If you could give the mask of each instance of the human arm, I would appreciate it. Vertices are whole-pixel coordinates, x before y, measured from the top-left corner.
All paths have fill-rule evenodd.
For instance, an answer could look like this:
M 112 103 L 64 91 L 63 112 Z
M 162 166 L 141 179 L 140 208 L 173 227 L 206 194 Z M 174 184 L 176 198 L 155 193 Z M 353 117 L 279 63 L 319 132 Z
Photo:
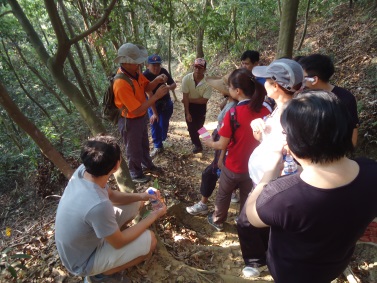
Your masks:
M 209 147 L 213 148 L 217 150 L 225 150 L 227 147 L 230 141 L 230 138 L 225 138 L 227 137 L 220 136 L 220 138 L 219 140 L 215 142 L 212 138 L 206 138 L 201 140 L 203 144 Z
M 271 166 L 264 174 L 261 180 L 251 193 L 248 198 L 246 202 L 246 214 L 249 221 L 253 226 L 261 228 L 264 227 L 269 226 L 263 222 L 260 218 L 257 211 L 256 206 L 257 199 L 262 192 L 266 185 L 272 180 L 276 178 L 280 175 L 281 169 L 282 156 L 281 152 L 275 152 L 272 157 L 270 161 Z
M 153 104 L 149 107 L 152 109 L 153 114 L 150 118 L 150 122 L 151 126 L 156 120 L 158 122 L 159 121 L 158 114 L 155 104 Z M 146 92 L 146 93 L 148 97 L 149 100 L 153 95 L 154 94 L 150 91 L 148 92 Z
M 182 99 L 184 106 L 185 116 L 187 121 L 190 122 L 192 122 L 192 118 L 190 113 L 189 110 L 189 93 L 183 93 L 183 101 Z
M 221 151 L 218 161 L 218 165 L 217 163 L 218 168 L 222 169 L 224 165 L 224 158 L 226 150 L 221 150 Z
M 131 242 L 137 238 L 149 227 L 159 218 L 165 214 L 167 209 L 164 203 L 163 207 L 157 210 L 150 212 L 150 214 L 136 224 L 122 231 L 118 229 L 112 234 L 104 238 L 110 245 L 116 249 L 121 248 Z
M 140 193 L 131 193 L 123 192 L 112 190 L 108 187 L 108 193 L 110 201 L 114 204 L 119 204 L 123 205 L 128 204 L 139 201 L 147 201 L 152 198 L 152 199 L 156 199 L 159 197 L 155 195 L 151 195 L 146 192 Z
M 169 85 L 167 85 L 169 90 L 173 91 L 176 87 L 177 86 L 175 82 Z
M 142 103 L 138 108 L 131 112 L 133 114 L 137 116 L 143 113 L 159 99 L 161 98 L 168 93 L 167 86 L 165 85 L 161 85 L 157 90 L 154 95 L 153 95 L 147 100 Z
M 160 74 L 162 75 L 157 76 L 154 80 L 148 83 L 145 88 L 145 92 L 148 92 L 153 90 L 160 84 L 164 84 L 166 83 L 168 78 L 165 74 Z

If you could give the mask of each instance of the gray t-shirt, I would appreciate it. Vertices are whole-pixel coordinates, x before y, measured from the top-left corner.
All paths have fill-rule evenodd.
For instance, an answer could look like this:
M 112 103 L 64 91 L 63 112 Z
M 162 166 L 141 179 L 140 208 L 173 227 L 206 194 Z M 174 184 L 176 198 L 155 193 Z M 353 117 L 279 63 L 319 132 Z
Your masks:
M 55 240 L 58 252 L 64 266 L 72 273 L 76 275 L 85 276 L 89 274 L 93 268 L 94 258 L 97 246 L 103 242 L 105 237 L 112 235 L 118 228 L 112 203 L 109 199 L 107 188 L 102 188 L 96 184 L 83 178 L 85 170 L 84 164 L 75 171 L 68 184 L 60 201 L 57 211 L 55 226 Z

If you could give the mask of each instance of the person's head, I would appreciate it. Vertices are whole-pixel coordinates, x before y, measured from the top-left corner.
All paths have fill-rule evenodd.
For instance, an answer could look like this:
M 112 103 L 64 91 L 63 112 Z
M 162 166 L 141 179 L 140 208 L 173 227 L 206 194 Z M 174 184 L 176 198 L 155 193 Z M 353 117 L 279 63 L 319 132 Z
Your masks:
M 246 69 L 235 69 L 230 75 L 228 80 L 229 92 L 231 97 L 237 100 L 240 92 L 246 97 L 250 99 L 250 104 L 249 102 L 250 109 L 254 111 L 259 112 L 262 106 L 265 97 L 264 93 L 265 93 L 262 85 L 256 82 L 251 73 Z
M 148 60 L 147 63 L 148 63 L 147 67 L 150 72 L 155 75 L 159 75 L 161 70 L 161 65 L 162 61 L 160 56 L 156 54 L 155 54 L 148 56 Z
M 203 77 L 206 70 L 207 63 L 205 59 L 201 58 L 196 58 L 194 62 L 194 73 L 198 75 L 203 75 Z
M 289 59 L 279 59 L 274 61 L 268 66 L 258 66 L 254 68 L 252 72 L 254 76 L 264 78 L 266 78 L 265 86 L 268 96 L 276 99 L 275 94 L 279 92 L 279 90 L 286 94 L 291 96 L 301 89 L 303 83 L 304 77 L 303 71 L 300 65 L 296 61 Z
M 91 138 L 85 142 L 81 150 L 81 154 L 80 156 L 83 163 L 87 172 L 96 177 L 104 176 L 110 173 L 115 167 L 120 160 L 121 154 L 120 148 L 117 143 L 115 138 L 111 136 L 102 135 L 98 135 Z
M 297 62 L 298 62 L 306 56 L 298 55 L 292 58 L 292 59 Z
M 260 56 L 258 51 L 250 50 L 246 50 L 241 56 L 241 67 L 251 71 L 254 67 L 259 65 L 259 60 Z
M 137 44 L 129 43 L 124 43 L 118 50 L 118 55 L 114 60 L 114 62 L 131 71 L 136 71 L 139 69 L 139 65 L 146 61 L 148 56 L 147 50 L 142 46 Z
M 318 80 L 319 80 L 327 84 L 334 73 L 335 69 L 334 70 L 334 65 L 330 57 L 325 55 L 319 54 L 313 54 L 302 58 L 298 62 L 302 67 L 304 71 L 306 86 L 308 88 L 318 88 L 316 84 Z
M 286 104 L 281 116 L 281 124 L 286 134 L 288 147 L 297 158 L 307 160 L 313 163 L 327 163 L 338 160 L 353 151 L 352 136 L 353 129 L 350 120 L 350 116 L 344 104 L 332 93 L 322 90 L 306 90 Z

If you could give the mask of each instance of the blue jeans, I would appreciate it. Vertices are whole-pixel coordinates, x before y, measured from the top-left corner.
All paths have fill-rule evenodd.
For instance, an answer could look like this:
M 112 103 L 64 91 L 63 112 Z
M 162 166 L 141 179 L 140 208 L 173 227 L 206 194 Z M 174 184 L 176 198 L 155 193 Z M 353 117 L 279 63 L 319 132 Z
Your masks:
M 151 133 L 153 141 L 154 147 L 155 148 L 162 148 L 163 146 L 162 142 L 166 140 L 169 126 L 169 121 L 172 115 L 173 111 L 173 104 L 171 100 L 170 99 L 162 106 L 164 107 L 156 107 L 157 109 L 159 121 L 155 121 L 151 126 Z M 150 118 L 153 114 L 152 108 L 148 108 L 148 114 Z

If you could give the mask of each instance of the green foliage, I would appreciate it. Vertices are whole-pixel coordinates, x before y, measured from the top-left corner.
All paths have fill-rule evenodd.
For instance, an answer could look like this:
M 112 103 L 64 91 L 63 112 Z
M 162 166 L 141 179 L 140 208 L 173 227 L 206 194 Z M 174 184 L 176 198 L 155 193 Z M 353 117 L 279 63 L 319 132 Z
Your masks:
M 9 254 L 12 250 L 12 248 L 4 248 L 0 253 L 0 272 L 8 272 L 10 273 L 12 277 L 17 278 L 17 272 L 21 269 L 25 270 L 27 269 L 25 265 L 23 264 L 23 260 L 31 258 L 31 256 L 30 255 L 22 254 Z
M 169 52 L 169 31 L 171 30 L 172 45 L 171 49 L 172 59 L 183 66 L 177 70 L 185 70 L 174 75 L 181 76 L 191 67 L 195 57 L 198 30 L 204 29 L 203 51 L 210 67 L 218 64 L 216 71 L 224 74 L 238 64 L 240 54 L 247 49 L 263 50 L 274 42 L 265 43 L 262 39 L 267 33 L 278 35 L 280 17 L 276 0 L 235 0 L 223 1 L 165 0 L 128 1 L 120 0 L 116 5 L 105 24 L 97 31 L 79 42 L 84 58 L 80 58 L 76 48 L 71 47 L 70 52 L 87 84 L 92 84 L 97 99 L 101 101 L 104 90 L 107 84 L 106 77 L 116 67 L 113 61 L 119 46 L 125 42 L 136 42 L 144 44 L 151 53 L 158 52 L 166 62 Z M 42 132 L 55 147 L 66 157 L 77 157 L 81 143 L 90 135 L 88 127 L 71 102 L 56 84 L 50 72 L 29 41 L 29 34 L 26 34 L 12 13 L 8 13 L 11 9 L 5 0 L 0 0 L 0 13 L 2 17 L 0 23 L 1 42 L 0 47 L 0 77 L 17 106 Z M 41 153 L 34 143 L 7 115 L 4 110 L 0 108 L 0 148 L 3 153 L 0 157 L 0 184 L 6 184 L 11 178 L 17 178 L 21 175 L 30 176 L 36 169 L 40 161 Z M 48 53 L 53 57 L 58 45 L 58 39 L 43 0 L 19 0 L 18 2 L 37 33 Z M 106 1 L 83 1 L 85 7 L 79 7 L 77 1 L 63 1 L 70 20 L 65 20 L 62 14 L 62 9 L 58 8 L 60 19 L 69 38 L 68 26 L 72 28 L 74 35 L 81 34 L 103 15 Z M 311 4 L 311 13 L 330 13 L 334 7 L 345 2 L 345 0 L 324 1 L 313 0 Z M 64 73 L 72 83 L 78 86 L 77 80 L 68 61 L 64 63 Z M 304 14 L 307 0 L 300 3 L 299 18 Z M 376 68 L 371 68 L 366 75 L 371 79 L 376 77 Z M 19 52 L 38 73 L 42 80 L 27 66 Z M 303 46 L 302 53 L 311 53 L 310 47 Z M 65 104 L 72 113 L 67 113 L 58 98 Z M 361 0 L 356 3 L 370 3 L 370 0 Z M 108 131 L 115 131 L 108 124 Z M 41 108 L 45 110 L 50 117 L 45 114 Z M 87 72 L 83 73 L 85 65 Z

